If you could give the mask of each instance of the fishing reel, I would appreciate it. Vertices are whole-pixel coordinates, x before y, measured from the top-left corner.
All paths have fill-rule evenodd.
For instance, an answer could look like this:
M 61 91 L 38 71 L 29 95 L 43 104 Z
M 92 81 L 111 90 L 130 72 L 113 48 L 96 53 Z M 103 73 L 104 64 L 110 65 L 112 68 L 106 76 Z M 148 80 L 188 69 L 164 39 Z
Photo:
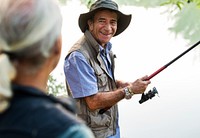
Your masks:
M 156 88 L 154 86 L 153 89 L 148 91 L 147 93 L 143 93 L 139 102 L 141 104 L 144 102 L 148 101 L 147 100 L 151 99 L 157 94 L 158 96 L 158 92 Z

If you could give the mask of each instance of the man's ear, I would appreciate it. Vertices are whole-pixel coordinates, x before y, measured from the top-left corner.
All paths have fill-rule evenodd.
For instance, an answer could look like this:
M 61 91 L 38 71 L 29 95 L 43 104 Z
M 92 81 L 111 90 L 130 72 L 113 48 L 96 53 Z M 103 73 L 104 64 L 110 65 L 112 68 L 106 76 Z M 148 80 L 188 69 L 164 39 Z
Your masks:
M 60 35 L 55 42 L 53 50 L 54 55 L 55 54 L 61 54 L 62 44 L 62 36 Z
M 48 59 L 48 61 L 51 63 L 49 64 L 53 67 L 50 69 L 54 69 L 57 65 L 60 59 L 61 53 L 62 43 L 62 39 L 61 35 L 60 35 L 55 42 L 53 47 L 51 51 L 51 55 Z

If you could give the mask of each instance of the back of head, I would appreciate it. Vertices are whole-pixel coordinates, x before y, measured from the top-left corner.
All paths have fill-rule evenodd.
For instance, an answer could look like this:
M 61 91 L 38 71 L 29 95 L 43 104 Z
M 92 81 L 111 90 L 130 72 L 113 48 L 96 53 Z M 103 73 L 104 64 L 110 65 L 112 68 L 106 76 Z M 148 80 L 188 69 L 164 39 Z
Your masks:
M 39 57 L 47 58 L 55 42 L 61 34 L 61 29 L 62 19 L 60 11 L 56 1 L 54 0 L 0 0 L 0 61 L 0 95 L 0 112 L 2 112 L 8 107 L 9 101 L 8 99 L 12 96 L 12 92 L 10 88 L 10 81 L 14 78 L 16 74 L 16 70 L 12 63 L 15 61 L 23 59 L 34 59 L 34 58 L 38 60 L 38 62 L 34 62 L 36 67 L 43 63 L 41 63 Z

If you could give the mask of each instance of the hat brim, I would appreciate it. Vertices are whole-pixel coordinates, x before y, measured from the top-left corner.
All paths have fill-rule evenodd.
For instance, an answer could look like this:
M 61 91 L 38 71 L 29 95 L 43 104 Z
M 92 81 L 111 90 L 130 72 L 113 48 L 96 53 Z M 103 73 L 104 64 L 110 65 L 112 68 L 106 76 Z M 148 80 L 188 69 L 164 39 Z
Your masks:
M 118 14 L 117 29 L 117 30 L 114 36 L 116 36 L 123 32 L 129 25 L 131 21 L 132 16 L 131 14 L 129 15 L 123 14 L 122 12 L 115 10 L 114 11 Z M 87 27 L 87 22 L 90 18 L 91 20 L 91 18 L 97 10 L 94 10 L 89 12 L 81 14 L 80 14 L 78 23 L 80 28 L 83 33 L 86 31 Z

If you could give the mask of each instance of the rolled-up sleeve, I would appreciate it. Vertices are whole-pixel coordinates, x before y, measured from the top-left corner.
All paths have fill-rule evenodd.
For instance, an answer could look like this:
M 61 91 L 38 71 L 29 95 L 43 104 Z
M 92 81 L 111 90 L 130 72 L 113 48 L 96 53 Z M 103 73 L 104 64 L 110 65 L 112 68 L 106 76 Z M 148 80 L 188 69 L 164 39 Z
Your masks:
M 85 57 L 84 57 L 82 53 L 75 51 L 74 51 L 65 59 L 64 66 L 64 71 L 66 80 L 69 85 L 72 92 L 72 94 L 73 98 L 77 98 L 86 97 L 98 93 L 97 80 L 93 69 L 87 61 Z

